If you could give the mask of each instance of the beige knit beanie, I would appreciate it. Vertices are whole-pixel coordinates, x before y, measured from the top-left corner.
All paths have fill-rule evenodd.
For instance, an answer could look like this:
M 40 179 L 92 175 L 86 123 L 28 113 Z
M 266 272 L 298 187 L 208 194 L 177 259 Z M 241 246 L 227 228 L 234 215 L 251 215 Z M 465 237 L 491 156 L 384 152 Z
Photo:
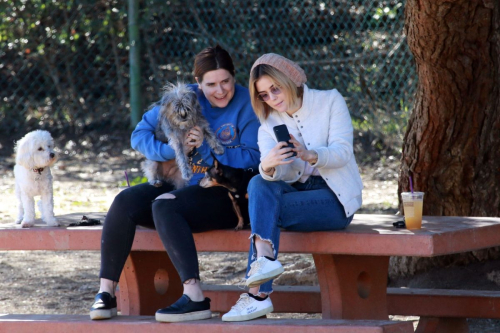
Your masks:
M 301 87 L 307 80 L 306 74 L 302 68 L 294 62 L 280 55 L 272 53 L 268 53 L 263 55 L 255 61 L 252 67 L 250 72 L 252 72 L 256 66 L 265 64 L 273 67 L 277 69 L 283 73 L 295 83 L 297 87 Z

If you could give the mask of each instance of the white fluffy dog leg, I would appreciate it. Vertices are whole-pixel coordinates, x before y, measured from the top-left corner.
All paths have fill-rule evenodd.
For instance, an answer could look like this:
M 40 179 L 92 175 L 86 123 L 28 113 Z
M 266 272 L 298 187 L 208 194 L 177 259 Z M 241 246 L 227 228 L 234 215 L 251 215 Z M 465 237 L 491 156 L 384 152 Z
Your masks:
M 23 219 L 21 223 L 21 227 L 26 228 L 31 227 L 34 225 L 35 215 L 34 198 L 22 192 L 21 197 L 24 210 L 24 215 Z
M 59 226 L 58 222 L 54 216 L 53 209 L 53 199 L 52 190 L 50 187 L 49 191 L 42 193 L 41 198 L 39 202 L 38 201 L 42 216 L 42 220 L 49 226 Z
M 16 224 L 20 224 L 22 222 L 24 214 L 23 205 L 22 203 L 19 185 L 16 181 L 15 188 L 15 193 L 18 203 L 18 212 L 17 217 L 15 221 Z

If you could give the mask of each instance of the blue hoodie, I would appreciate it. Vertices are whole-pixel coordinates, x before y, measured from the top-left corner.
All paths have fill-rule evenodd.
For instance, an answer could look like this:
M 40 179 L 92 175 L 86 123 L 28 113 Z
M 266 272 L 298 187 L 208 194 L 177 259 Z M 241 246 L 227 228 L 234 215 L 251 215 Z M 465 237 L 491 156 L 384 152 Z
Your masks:
M 197 85 L 192 84 L 188 86 L 197 94 L 203 113 L 219 141 L 225 148 L 225 152 L 221 155 L 216 155 L 217 159 L 223 164 L 238 168 L 252 168 L 257 171 L 260 160 L 260 155 L 257 143 L 257 134 L 260 124 L 252 109 L 248 89 L 235 84 L 235 92 L 232 99 L 225 108 L 212 107 Z M 142 119 L 137 125 L 131 136 L 131 147 L 140 152 L 148 159 L 155 161 L 165 161 L 175 158 L 175 152 L 169 145 L 156 139 L 154 134 L 158 121 L 158 115 L 161 104 L 157 103 L 143 115 Z M 195 150 L 191 160 L 193 175 L 189 185 L 197 184 L 213 161 L 209 145 L 204 141 L 200 147 Z

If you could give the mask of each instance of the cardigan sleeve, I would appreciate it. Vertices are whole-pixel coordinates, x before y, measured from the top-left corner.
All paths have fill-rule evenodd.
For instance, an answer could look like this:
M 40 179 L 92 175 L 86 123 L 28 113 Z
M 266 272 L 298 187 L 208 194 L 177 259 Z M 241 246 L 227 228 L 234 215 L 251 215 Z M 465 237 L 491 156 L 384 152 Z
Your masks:
M 334 90 L 332 94 L 333 96 L 327 105 L 329 114 L 329 125 L 327 147 L 318 147 L 314 149 L 318 154 L 318 161 L 312 166 L 319 169 L 324 168 L 339 168 L 345 166 L 353 157 L 353 128 L 351 119 L 345 100 L 339 92 Z
M 259 164 L 259 171 L 262 177 L 267 180 L 272 181 L 277 181 L 281 180 L 290 183 L 296 182 L 300 177 L 302 171 L 303 171 L 305 162 L 299 159 L 294 159 L 293 163 L 287 164 L 279 165 L 275 167 L 275 171 L 273 175 L 268 175 L 263 172 L 262 166 L 263 165 Z M 270 126 L 265 122 L 259 127 L 258 136 L 258 141 L 259 149 L 261 153 L 261 160 L 276 146 L 277 142 L 275 138 L 274 134 L 271 134 Z
M 272 150 L 277 143 L 274 139 L 266 129 L 268 127 L 266 121 L 258 128 L 258 144 L 261 156 L 261 160 L 266 157 L 268 153 Z M 279 174 L 282 173 L 278 170 L 280 166 L 276 166 L 274 174 L 270 176 L 264 173 L 261 164 L 259 164 L 259 171 L 262 177 L 267 180 L 273 181 L 279 180 Z

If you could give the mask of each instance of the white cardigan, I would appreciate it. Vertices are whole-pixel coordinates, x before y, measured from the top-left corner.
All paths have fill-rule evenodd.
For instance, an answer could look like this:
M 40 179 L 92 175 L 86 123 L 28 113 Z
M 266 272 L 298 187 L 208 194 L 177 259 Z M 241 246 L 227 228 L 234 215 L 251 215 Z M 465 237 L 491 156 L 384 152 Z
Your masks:
M 353 129 L 348 109 L 344 99 L 336 89 L 327 91 L 313 90 L 304 85 L 304 93 L 302 107 L 292 116 L 299 130 L 289 129 L 290 133 L 298 138 L 302 136 L 307 150 L 315 150 L 318 154 L 318 161 L 313 166 L 317 168 L 321 176 L 336 195 L 343 206 L 347 217 L 351 216 L 361 207 L 363 186 L 353 152 Z M 283 117 L 290 117 L 286 114 L 273 111 L 261 125 L 258 132 L 258 143 L 262 160 L 277 143 L 274 133 L 273 127 L 284 123 Z M 264 173 L 260 164 L 259 171 L 264 179 L 272 181 L 282 180 L 288 183 L 295 183 L 304 172 L 307 162 L 295 158 L 291 164 L 277 166 L 273 175 L 269 176 Z

